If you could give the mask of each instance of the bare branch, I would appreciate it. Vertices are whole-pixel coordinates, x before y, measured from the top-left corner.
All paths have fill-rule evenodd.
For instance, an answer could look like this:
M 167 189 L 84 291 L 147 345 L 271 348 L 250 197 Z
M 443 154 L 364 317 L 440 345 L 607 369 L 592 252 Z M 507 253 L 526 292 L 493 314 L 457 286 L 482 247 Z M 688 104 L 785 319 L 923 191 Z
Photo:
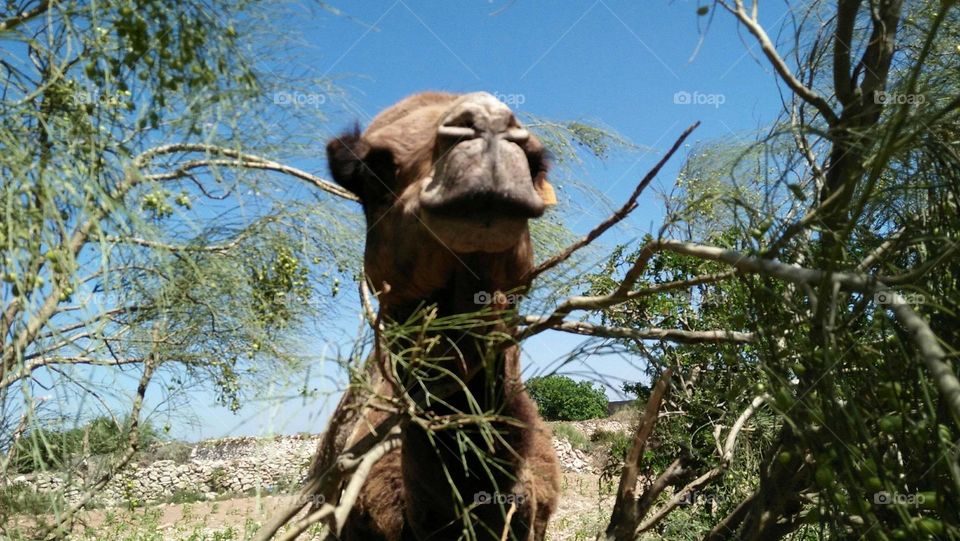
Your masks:
M 678 290 L 705 284 L 718 282 L 735 276 L 739 274 L 736 270 L 703 275 L 688 279 L 665 282 L 629 292 L 626 296 L 627 299 L 633 299 L 652 295 L 669 291 Z
M 637 428 L 622 471 L 616 499 L 606 534 L 607 540 L 626 541 L 633 541 L 635 527 L 639 519 L 636 494 L 636 489 L 641 463 L 646 445 L 659 417 L 658 412 L 670 385 L 672 370 L 668 368 L 663 374 L 653 389 Z
M 135 237 L 120 237 L 108 236 L 103 238 L 108 242 L 113 243 L 127 243 L 149 248 L 153 248 L 165 250 L 173 252 L 211 252 L 220 253 L 229 251 L 235 248 L 247 238 L 253 234 L 258 226 L 275 221 L 275 217 L 268 216 L 250 225 L 241 231 L 231 241 L 217 245 L 174 245 L 157 241 Z
M 26 10 L 12 17 L 6 19 L 0 22 L 0 33 L 11 30 L 22 24 L 27 22 L 32 19 L 45 13 L 50 8 L 50 2 L 47 0 L 42 0 L 38 5 L 28 10 Z
M 769 397 L 765 395 L 755 397 L 747 408 L 741 413 L 730 430 L 720 453 L 720 464 L 691 482 L 675 493 L 671 499 L 651 517 L 638 527 L 636 531 L 637 535 L 653 528 L 664 518 L 684 501 L 690 492 L 705 486 L 723 475 L 732 462 L 733 454 L 737 439 L 747 421 L 752 417 L 755 412 Z
M 734 251 L 715 247 L 669 240 L 655 240 L 643 246 L 636 261 L 616 290 L 609 295 L 590 297 L 578 296 L 567 298 L 549 317 L 536 319 L 517 335 L 521 339 L 562 324 L 565 317 L 574 310 L 585 310 L 609 306 L 627 298 L 630 289 L 645 269 L 650 258 L 659 251 L 668 251 L 701 259 L 726 263 L 742 273 L 752 273 L 770 276 L 798 284 L 815 285 L 826 281 L 846 290 L 868 295 L 883 294 L 891 301 L 886 306 L 892 310 L 899 321 L 912 331 L 914 340 L 920 348 L 926 365 L 939 389 L 956 417 L 960 420 L 960 383 L 945 359 L 946 353 L 926 322 L 916 314 L 903 297 L 889 289 L 884 283 L 874 277 L 859 273 L 839 272 L 827 272 L 755 257 L 747 256 Z
M 576 321 L 562 320 L 542 329 L 551 329 L 581 335 L 614 338 L 627 338 L 645 340 L 662 340 L 679 343 L 750 343 L 756 336 L 752 333 L 726 330 L 692 331 L 677 329 L 649 328 L 637 329 L 605 326 Z M 535 316 L 521 316 L 521 323 L 528 325 L 539 325 L 547 319 Z
M 542 263 L 529 273 L 527 279 L 528 283 L 544 272 L 556 266 L 566 260 L 575 252 L 592 242 L 610 228 L 626 218 L 637 206 L 636 202 L 638 198 L 660 170 L 682 144 L 691 132 L 699 126 L 700 122 L 695 122 L 682 133 L 668 151 L 642 179 L 626 203 L 603 222 L 598 225 L 584 237 Z
M 953 368 L 945 361 L 946 353 L 937 337 L 928 325 L 899 294 L 888 290 L 884 294 L 888 295 L 890 302 L 889 306 L 896 318 L 910 333 L 919 350 L 925 365 L 951 409 L 956 420 L 960 421 L 960 383 Z
M 156 367 L 156 361 L 152 359 L 144 363 L 144 370 L 139 381 L 137 391 L 131 409 L 127 449 L 115 466 L 89 486 L 82 496 L 59 517 L 56 523 L 45 528 L 40 537 L 50 541 L 61 538 L 65 534 L 74 515 L 88 504 L 93 497 L 121 470 L 129 463 L 139 448 L 139 418 L 145 394 L 151 380 Z
M 372 432 L 367 434 L 348 449 L 344 449 L 347 440 L 357 424 L 363 406 L 358 392 L 349 387 L 335 409 L 319 446 L 305 484 L 301 489 L 296 502 L 280 510 L 257 532 L 254 541 L 267 541 L 273 538 L 279 530 L 312 501 L 323 501 L 323 506 L 335 504 L 339 498 L 343 476 L 359 466 L 363 456 L 379 443 L 381 437 Z M 379 426 L 388 433 L 400 425 L 401 418 L 400 414 L 393 414 Z M 331 510 L 316 520 L 321 520 L 329 514 Z
M 780 77 L 796 95 L 817 109 L 824 117 L 828 124 L 833 125 L 840 120 L 827 101 L 814 90 L 807 87 L 795 77 L 790 69 L 780 55 L 756 17 L 756 2 L 754 6 L 754 15 L 747 14 L 742 0 L 734 0 L 734 8 L 722 0 L 717 2 L 734 15 L 758 41 L 764 54 Z
M 215 165 L 268 170 L 284 173 L 306 181 L 318 188 L 339 197 L 353 201 L 359 201 L 355 195 L 337 185 L 306 172 L 265 158 L 231 149 L 209 144 L 178 143 L 153 148 L 142 153 L 135 158 L 134 163 L 139 167 L 144 167 L 152 160 L 159 156 L 180 153 L 202 153 L 225 156 L 234 159 L 233 161 L 219 160 L 200 160 L 188 162 L 172 172 L 145 176 L 145 179 L 163 180 L 186 175 L 190 169 Z
M 401 444 L 400 427 L 395 425 L 387 434 L 385 439 L 364 454 L 358 462 L 356 469 L 341 496 L 339 504 L 335 506 L 328 503 L 323 504 L 320 508 L 292 525 L 278 541 L 292 541 L 312 525 L 333 515 L 334 522 L 334 535 L 340 535 L 347 518 L 373 466 L 388 453 L 398 448 Z
M 885 257 L 887 253 L 897 245 L 906 231 L 906 227 L 902 227 L 893 233 L 882 243 L 864 259 L 861 263 L 857 265 L 856 270 L 862 272 L 867 270 L 876 262 Z

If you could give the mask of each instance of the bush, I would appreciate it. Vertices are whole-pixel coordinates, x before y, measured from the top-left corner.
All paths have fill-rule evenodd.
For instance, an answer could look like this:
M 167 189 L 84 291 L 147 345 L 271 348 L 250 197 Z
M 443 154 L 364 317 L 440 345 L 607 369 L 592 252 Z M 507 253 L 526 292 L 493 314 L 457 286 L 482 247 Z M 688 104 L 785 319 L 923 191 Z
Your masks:
M 166 503 L 179 504 L 186 504 L 207 501 L 207 499 L 204 494 L 198 491 L 187 489 L 176 489 L 170 497 L 166 499 Z
M 160 460 L 171 460 L 179 464 L 187 463 L 194 445 L 180 441 L 168 441 L 153 444 L 141 450 L 138 457 L 139 462 L 143 464 L 148 464 Z
M 17 471 L 23 473 L 41 470 L 64 469 L 74 461 L 89 455 L 100 455 L 111 454 L 125 449 L 128 444 L 128 421 L 123 421 L 123 426 L 118 426 L 112 419 L 100 417 L 91 421 L 85 426 L 64 430 L 42 429 L 33 430 L 25 434 L 16 444 L 15 462 L 12 467 Z M 159 441 L 158 432 L 148 423 L 141 423 L 139 427 L 139 443 L 141 449 L 152 443 Z
M 595 443 L 607 447 L 609 458 L 622 462 L 625 458 L 632 444 L 633 439 L 631 435 L 624 432 L 617 432 L 600 429 L 594 432 L 591 436 L 590 440 Z
M 553 421 L 572 421 L 605 417 L 608 401 L 602 388 L 596 387 L 589 381 L 577 382 L 566 376 L 550 375 L 550 376 L 531 378 L 527 383 L 527 389 L 531 397 L 537 402 L 541 414 L 545 419 Z
M 61 494 L 57 493 L 39 492 L 35 489 L 23 484 L 16 483 L 11 485 L 0 487 L 0 516 L 6 516 L 6 514 L 18 514 L 37 515 L 50 514 L 65 508 L 65 503 Z
M 553 426 L 553 432 L 555 436 L 564 438 L 570 443 L 573 448 L 586 451 L 591 446 L 587 436 L 573 425 L 565 423 L 560 423 Z

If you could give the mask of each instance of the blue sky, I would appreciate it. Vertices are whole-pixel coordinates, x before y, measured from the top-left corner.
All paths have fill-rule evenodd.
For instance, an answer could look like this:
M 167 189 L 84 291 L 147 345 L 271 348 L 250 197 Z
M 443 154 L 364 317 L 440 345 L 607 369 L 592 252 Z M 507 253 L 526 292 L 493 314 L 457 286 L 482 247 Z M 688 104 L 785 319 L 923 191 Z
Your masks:
M 617 205 L 627 197 L 639 179 L 688 125 L 697 120 L 703 122 L 689 142 L 746 137 L 778 116 L 781 106 L 775 79 L 750 35 L 738 29 L 727 13 L 717 13 L 706 35 L 702 35 L 708 18 L 696 15 L 697 2 L 686 0 L 632 1 L 600 0 L 551 2 L 526 0 L 392 1 L 330 1 L 348 17 L 336 16 L 315 7 L 289 8 L 297 16 L 276 22 L 276 31 L 300 36 L 295 57 L 274 59 L 279 64 L 297 61 L 310 76 L 333 78 L 349 95 L 357 110 L 329 110 L 330 123 L 318 129 L 319 135 L 345 129 L 356 119 L 364 126 L 374 114 L 410 93 L 429 89 L 461 92 L 483 90 L 494 93 L 518 110 L 551 119 L 591 121 L 611 128 L 647 151 L 617 154 L 602 163 L 592 160 L 562 173 L 594 187 Z M 336 396 L 323 403 L 295 401 L 277 405 L 250 404 L 235 416 L 200 399 L 199 424 L 174 435 L 190 439 L 274 432 L 321 431 Z M 550 332 L 525 343 L 525 370 L 535 374 L 582 342 L 579 338 Z M 647 192 L 630 220 L 603 240 L 610 245 L 630 239 L 658 226 L 664 212 L 653 190 Z M 570 201 L 561 189 L 561 205 L 574 203 L 583 210 L 569 215 L 568 226 L 577 233 L 585 232 L 611 212 L 603 201 Z M 314 355 L 323 355 L 356 328 L 354 318 L 343 315 L 335 323 L 337 336 L 305 337 Z M 610 378 L 636 379 L 637 371 L 625 360 L 606 357 L 587 361 Z M 782 21 L 786 6 L 765 4 L 760 20 L 772 35 Z M 682 152 L 661 173 L 655 186 L 668 191 L 684 157 Z M 326 174 L 320 159 L 294 164 Z M 693 103 L 676 103 L 677 93 L 687 93 Z M 345 296 L 345 303 L 355 302 L 355 297 Z M 318 134 L 318 154 L 323 142 Z

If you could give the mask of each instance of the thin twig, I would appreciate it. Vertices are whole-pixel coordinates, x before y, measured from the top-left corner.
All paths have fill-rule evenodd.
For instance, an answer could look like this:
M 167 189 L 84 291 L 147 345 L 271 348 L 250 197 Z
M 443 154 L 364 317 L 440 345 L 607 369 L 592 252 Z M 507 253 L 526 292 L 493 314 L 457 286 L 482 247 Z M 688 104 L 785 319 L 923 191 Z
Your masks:
M 741 0 L 734 0 L 734 8 L 726 2 L 721 0 L 719 4 L 735 16 L 757 40 L 764 54 L 780 77 L 794 93 L 806 102 L 816 108 L 824 117 L 828 124 L 834 125 L 840 120 L 827 101 L 814 90 L 807 87 L 795 77 L 786 63 L 781 57 L 763 28 L 759 23 L 756 17 L 747 13 Z
M 655 527 L 658 523 L 683 502 L 691 491 L 696 490 L 710 483 L 724 474 L 731 464 L 737 439 L 746 423 L 760 406 L 770 398 L 766 395 L 755 397 L 747 408 L 741 413 L 730 430 L 720 453 L 720 464 L 691 482 L 675 493 L 671 499 L 651 517 L 637 528 L 636 533 L 638 535 Z
M 50 2 L 47 0 L 43 0 L 38 5 L 31 9 L 22 12 L 14 16 L 0 22 L 0 33 L 11 30 L 24 23 L 46 12 L 50 6 Z
M 135 158 L 134 163 L 139 167 L 144 167 L 157 156 L 181 153 L 202 153 L 225 156 L 237 160 L 233 162 L 203 160 L 188 162 L 172 172 L 159 174 L 153 178 L 162 179 L 167 179 L 186 175 L 188 170 L 192 168 L 211 165 L 221 165 L 248 168 L 270 170 L 287 174 L 305 180 L 324 191 L 345 199 L 353 201 L 359 201 L 355 195 L 337 185 L 306 172 L 262 157 L 215 145 L 207 144 L 177 143 L 157 147 L 147 150 Z
M 627 217 L 637 206 L 637 199 L 666 163 L 683 143 L 690 133 L 700 125 L 699 121 L 691 125 L 681 134 L 668 151 L 653 168 L 648 171 L 625 204 L 604 221 L 599 224 L 584 237 L 542 263 L 530 272 L 526 278 L 527 284 L 544 272 L 558 265 L 571 257 L 573 253 L 592 242 L 606 231 Z
M 139 418 L 146 392 L 157 365 L 155 359 L 148 359 L 144 363 L 144 369 L 138 384 L 137 391 L 131 408 L 127 448 L 116 465 L 91 485 L 87 489 L 81 497 L 61 515 L 55 524 L 45 527 L 39 537 L 47 540 L 60 539 L 66 532 L 68 523 L 72 522 L 73 516 L 90 502 L 110 480 L 130 462 L 138 450 L 140 438 L 139 427 Z
M 388 453 L 398 448 L 401 442 L 399 426 L 395 426 L 389 431 L 384 439 L 363 455 L 340 499 L 339 504 L 335 506 L 326 503 L 318 509 L 294 524 L 280 537 L 278 541 L 292 541 L 312 525 L 331 516 L 334 518 L 334 529 L 335 535 L 339 535 L 367 477 L 375 464 Z
M 754 333 L 726 330 L 692 331 L 677 329 L 649 328 L 637 329 L 606 326 L 577 321 L 561 320 L 545 328 L 581 335 L 614 338 L 625 338 L 645 340 L 661 340 L 679 343 L 749 343 L 755 339 Z M 533 325 L 543 323 L 547 318 L 532 316 L 520 316 L 521 322 L 527 325 Z

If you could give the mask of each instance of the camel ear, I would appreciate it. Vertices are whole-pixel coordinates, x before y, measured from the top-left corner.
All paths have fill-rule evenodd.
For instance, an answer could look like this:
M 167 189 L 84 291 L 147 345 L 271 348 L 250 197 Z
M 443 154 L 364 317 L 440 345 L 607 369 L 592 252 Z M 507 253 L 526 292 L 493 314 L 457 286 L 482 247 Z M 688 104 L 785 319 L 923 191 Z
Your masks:
M 551 206 L 557 204 L 557 200 L 554 188 L 547 179 L 546 172 L 540 172 L 534 181 L 534 188 L 543 201 L 545 205 Z
M 328 164 L 334 181 L 363 200 L 364 182 L 367 173 L 364 159 L 369 150 L 368 146 L 362 139 L 358 124 L 354 129 L 330 140 L 326 148 Z

